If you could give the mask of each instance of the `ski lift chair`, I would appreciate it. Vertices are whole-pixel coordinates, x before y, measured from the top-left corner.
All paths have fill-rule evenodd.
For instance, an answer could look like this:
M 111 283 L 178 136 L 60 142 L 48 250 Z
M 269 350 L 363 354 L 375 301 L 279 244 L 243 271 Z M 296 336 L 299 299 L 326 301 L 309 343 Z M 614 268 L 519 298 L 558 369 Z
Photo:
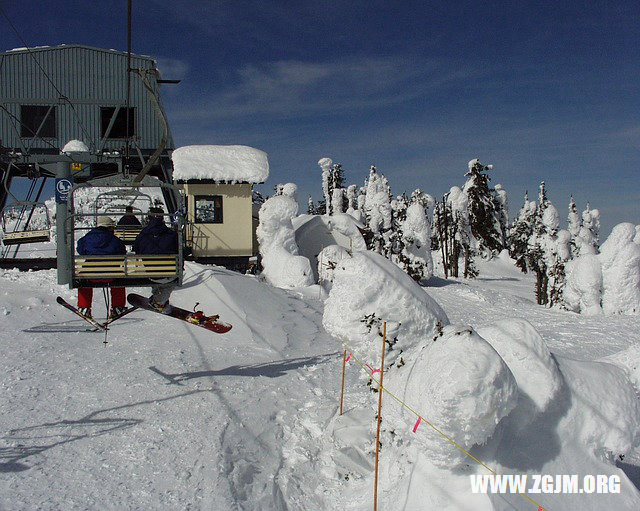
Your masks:
M 48 209 L 44 203 L 40 202 L 20 201 L 4 208 L 2 212 L 2 224 L 3 236 L 2 241 L 3 245 L 7 246 L 31 243 L 47 242 L 50 241 L 50 232 L 51 224 Z M 34 218 L 37 223 L 37 228 L 30 228 Z M 30 209 L 29 213 L 26 212 Z
M 183 269 L 183 229 L 184 221 L 182 213 L 165 214 L 177 231 L 178 237 L 178 254 L 156 255 L 140 255 L 129 252 L 124 255 L 108 255 L 104 256 L 92 255 L 83 256 L 75 254 L 75 231 L 90 229 L 86 227 L 74 228 L 75 217 L 89 215 L 75 213 L 73 207 L 73 192 L 82 185 L 77 185 L 70 194 L 69 201 L 69 209 L 67 234 L 69 238 L 68 245 L 73 254 L 72 272 L 70 286 L 74 288 L 91 287 L 147 287 L 176 280 L 177 285 L 182 285 Z M 109 210 L 91 214 L 96 218 L 108 214 Z M 175 188 L 171 185 L 162 183 L 157 186 Z M 111 197 L 121 197 L 125 194 L 115 194 Z M 131 189 L 127 196 L 131 197 Z M 120 212 L 125 209 L 121 206 Z M 148 195 L 150 204 L 152 200 Z M 172 217 L 175 221 L 171 222 Z
M 99 214 L 120 217 L 126 213 L 126 206 L 132 207 L 134 211 L 134 215 L 142 220 L 145 214 L 142 208 L 132 204 L 143 202 L 148 210 L 153 204 L 152 197 L 136 189 L 120 189 L 101 193 L 97 196 L 94 207 L 94 212 L 97 216 Z M 114 235 L 121 239 L 127 245 L 132 245 L 138 235 L 143 227 L 134 225 L 116 225 Z M 107 206 L 102 208 L 102 203 Z

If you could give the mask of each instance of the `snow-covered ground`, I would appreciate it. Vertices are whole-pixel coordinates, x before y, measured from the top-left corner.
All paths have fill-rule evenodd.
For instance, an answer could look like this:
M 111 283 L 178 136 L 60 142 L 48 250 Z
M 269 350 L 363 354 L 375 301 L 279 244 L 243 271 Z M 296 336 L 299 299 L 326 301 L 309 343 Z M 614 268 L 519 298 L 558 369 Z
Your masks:
M 331 337 L 323 327 L 325 292 L 317 286 L 290 291 L 274 288 L 259 279 L 218 268 L 187 263 L 184 286 L 172 294 L 172 302 L 189 309 L 196 305 L 234 325 L 229 334 L 217 335 L 170 318 L 138 310 L 113 324 L 104 345 L 104 335 L 85 331 L 85 323 L 55 303 L 56 294 L 73 301 L 74 292 L 56 284 L 55 271 L 24 273 L 3 271 L 0 278 L 0 310 L 2 353 L 0 368 L 0 509 L 262 509 L 267 510 L 372 509 L 376 394 L 364 383 L 361 369 L 353 362 L 347 363 L 345 415 L 338 416 L 343 340 Z M 430 279 L 426 291 L 443 309 L 451 325 L 468 325 L 490 337 L 489 325 L 511 318 L 525 318 L 550 350 L 564 383 L 540 418 L 527 426 L 502 421 L 487 445 L 472 452 L 500 474 L 614 474 L 621 478 L 620 494 L 549 494 L 529 495 L 549 510 L 640 509 L 640 456 L 637 451 L 602 453 L 590 452 L 589 446 L 624 444 L 623 437 L 639 425 L 624 422 L 633 419 L 638 396 L 626 388 L 625 373 L 636 387 L 640 384 L 640 319 L 636 316 L 590 317 L 534 305 L 532 277 L 520 273 L 508 259 L 479 264 L 480 276 L 476 281 Z M 379 508 L 384 510 L 533 509 L 537 506 L 517 495 L 472 495 L 468 475 L 489 473 L 469 460 L 452 470 L 431 464 L 418 442 L 410 443 L 414 421 L 402 420 L 402 411 L 385 394 Z M 493 345 L 512 370 L 520 390 L 526 387 L 527 366 L 501 352 L 497 338 Z M 99 291 L 94 298 L 94 314 L 105 314 Z M 502 376 L 501 384 L 507 393 L 513 388 L 511 377 Z M 424 423 L 414 435 L 432 434 Z M 439 413 L 421 408 L 426 419 Z M 610 409 L 621 402 L 625 409 Z M 403 378 L 390 378 L 389 386 Z

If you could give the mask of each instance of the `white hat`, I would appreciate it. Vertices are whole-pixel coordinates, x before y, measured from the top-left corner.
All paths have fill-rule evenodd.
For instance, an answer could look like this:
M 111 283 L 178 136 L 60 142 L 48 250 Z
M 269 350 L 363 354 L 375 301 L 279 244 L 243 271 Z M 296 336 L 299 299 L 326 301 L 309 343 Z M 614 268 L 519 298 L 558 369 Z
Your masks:
M 97 225 L 98 227 L 102 227 L 111 228 L 115 226 L 115 223 L 113 219 L 108 216 L 102 216 L 97 218 Z

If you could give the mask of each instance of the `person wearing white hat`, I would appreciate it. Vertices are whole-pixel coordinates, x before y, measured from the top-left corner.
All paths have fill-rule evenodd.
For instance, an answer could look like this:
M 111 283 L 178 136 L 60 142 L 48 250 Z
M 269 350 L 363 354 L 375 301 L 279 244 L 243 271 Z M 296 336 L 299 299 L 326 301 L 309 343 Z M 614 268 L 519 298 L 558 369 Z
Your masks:
M 83 255 L 122 255 L 126 254 L 126 248 L 123 242 L 113 234 L 115 224 L 114 220 L 108 216 L 101 216 L 97 218 L 96 227 L 92 229 L 84 236 L 78 240 L 77 245 L 78 254 Z M 109 317 L 115 316 L 122 312 L 126 307 L 126 290 L 122 287 L 111 288 L 111 307 L 109 313 Z M 93 288 L 78 288 L 78 308 L 82 314 L 88 317 L 92 317 L 92 309 Z M 97 282 L 109 282 L 104 280 L 96 281 Z

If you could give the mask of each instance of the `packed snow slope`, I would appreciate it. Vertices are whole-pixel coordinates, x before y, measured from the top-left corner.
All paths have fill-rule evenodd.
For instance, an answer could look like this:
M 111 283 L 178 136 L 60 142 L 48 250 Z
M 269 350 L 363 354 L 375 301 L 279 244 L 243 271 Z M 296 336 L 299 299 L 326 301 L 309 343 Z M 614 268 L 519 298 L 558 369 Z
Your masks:
M 372 509 L 375 394 L 367 386 L 356 363 L 347 364 L 345 415 L 337 416 L 343 345 L 323 329 L 325 291 L 315 286 L 290 292 L 274 288 L 255 277 L 188 263 L 183 287 L 172 294 L 172 303 L 189 309 L 196 305 L 234 325 L 228 334 L 218 335 L 151 312 L 137 311 L 113 324 L 105 341 L 103 334 L 87 332 L 85 323 L 55 303 L 56 294 L 74 301 L 74 292 L 56 284 L 55 271 L 25 273 L 4 270 L 0 279 L 0 335 L 3 355 L 0 360 L 0 510 L 55 509 L 231 509 L 263 510 Z M 508 318 L 525 318 L 548 347 L 562 374 L 573 383 L 564 392 L 584 392 L 585 401 L 614 399 L 618 388 L 594 388 L 593 381 L 618 386 L 626 373 L 638 388 L 640 359 L 640 320 L 633 316 L 589 317 L 535 306 L 531 280 L 505 259 L 482 266 L 479 280 L 466 282 L 433 278 L 425 290 L 440 305 L 453 325 L 465 324 L 493 338 L 499 352 L 500 333 L 514 324 L 488 327 Z M 555 408 L 536 394 L 536 405 L 549 408 L 550 419 L 527 426 L 528 443 L 510 445 L 520 433 L 507 423 L 477 455 L 502 473 L 615 473 L 622 479 L 620 495 L 534 495 L 549 510 L 639 509 L 640 505 L 638 453 L 630 449 L 617 464 L 579 448 L 579 437 L 594 437 L 594 444 L 611 433 L 599 429 L 599 409 L 570 408 L 563 394 Z M 387 427 L 381 455 L 380 508 L 388 510 L 438 509 L 536 509 L 522 497 L 471 495 L 468 474 L 483 472 L 470 463 L 451 471 L 431 464 L 417 444 L 403 452 L 402 442 L 388 440 L 391 433 Z M 402 427 L 402 414 L 387 401 L 382 416 L 395 428 Z M 502 353 L 521 389 L 531 387 L 524 372 L 514 371 L 508 353 Z M 94 297 L 94 315 L 105 314 L 99 291 Z M 412 422 L 397 436 L 411 435 Z M 417 434 L 428 434 L 423 424 Z M 604 414 L 612 414 L 603 401 Z

